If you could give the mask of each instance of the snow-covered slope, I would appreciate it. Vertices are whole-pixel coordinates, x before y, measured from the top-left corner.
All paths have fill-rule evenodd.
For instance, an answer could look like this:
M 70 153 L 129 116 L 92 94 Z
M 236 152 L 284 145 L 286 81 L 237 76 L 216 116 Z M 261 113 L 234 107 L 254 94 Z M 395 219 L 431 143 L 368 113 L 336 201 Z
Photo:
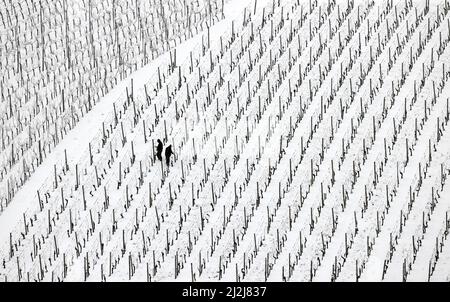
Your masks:
M 15 195 L 0 217 L 0 279 L 10 281 L 392 281 L 448 281 L 450 277 L 449 260 L 450 203 L 446 195 L 450 188 L 449 78 L 450 5 L 445 1 L 295 1 L 230 0 L 224 2 L 224 19 L 174 47 L 119 82 L 61 139 Z M 175 150 L 169 165 L 155 157 L 157 139 Z

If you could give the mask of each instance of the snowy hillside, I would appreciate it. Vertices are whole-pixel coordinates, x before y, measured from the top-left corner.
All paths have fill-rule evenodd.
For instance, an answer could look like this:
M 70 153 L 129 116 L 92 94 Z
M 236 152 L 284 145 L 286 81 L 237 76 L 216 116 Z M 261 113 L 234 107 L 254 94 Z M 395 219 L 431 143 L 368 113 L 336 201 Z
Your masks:
M 0 281 L 450 281 L 450 142 L 449 119 L 450 5 L 447 0 L 347 0 L 190 0 L 150 1 L 94 0 L 0 3 Z

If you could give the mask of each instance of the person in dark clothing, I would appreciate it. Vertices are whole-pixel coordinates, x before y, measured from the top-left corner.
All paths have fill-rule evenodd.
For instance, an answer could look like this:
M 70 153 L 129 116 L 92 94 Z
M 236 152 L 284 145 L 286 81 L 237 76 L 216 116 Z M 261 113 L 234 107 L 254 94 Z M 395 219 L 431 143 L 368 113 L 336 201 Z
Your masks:
M 156 150 L 157 151 L 156 155 L 159 161 L 162 161 L 162 154 L 163 148 L 163 144 L 160 139 L 157 140 L 158 144 Z
M 174 154 L 172 150 L 172 145 L 170 145 L 170 146 L 166 148 L 165 153 L 166 163 L 168 167 L 170 164 L 170 159 L 173 154 Z

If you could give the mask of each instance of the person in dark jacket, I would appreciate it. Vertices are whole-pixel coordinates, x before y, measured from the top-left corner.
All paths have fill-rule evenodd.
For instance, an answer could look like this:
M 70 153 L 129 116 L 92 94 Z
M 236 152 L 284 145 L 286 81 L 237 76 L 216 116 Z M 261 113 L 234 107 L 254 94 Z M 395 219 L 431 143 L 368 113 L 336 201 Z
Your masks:
M 159 161 L 162 161 L 162 154 L 163 148 L 163 144 L 160 139 L 157 140 L 158 144 L 156 150 L 157 151 L 156 155 Z
M 168 167 L 170 164 L 170 159 L 173 154 L 174 154 L 172 150 L 172 145 L 170 145 L 170 146 L 166 148 L 165 153 L 166 163 Z

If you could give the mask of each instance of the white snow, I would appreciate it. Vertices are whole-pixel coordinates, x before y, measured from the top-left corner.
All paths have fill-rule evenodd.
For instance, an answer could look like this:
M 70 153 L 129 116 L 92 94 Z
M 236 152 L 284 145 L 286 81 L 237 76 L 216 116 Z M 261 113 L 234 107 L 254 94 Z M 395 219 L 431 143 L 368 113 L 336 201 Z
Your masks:
M 347 1 L 312 1 L 312 6 L 293 0 L 261 1 L 246 0 L 225 2 L 225 19 L 210 27 L 210 47 L 206 30 L 160 56 L 122 81 L 95 105 L 57 145 L 19 191 L 0 217 L 0 260 L 0 279 L 24 281 L 26 271 L 32 281 L 404 281 L 450 281 L 450 204 L 448 199 L 450 167 L 449 103 L 448 99 L 450 20 L 450 6 L 444 1 L 431 1 L 428 13 L 425 2 L 416 5 L 403 1 L 394 1 L 395 8 L 379 2 L 355 1 L 353 8 L 347 8 Z M 167 136 L 166 146 L 172 144 L 175 152 L 170 168 L 154 159 L 154 142 Z M 36 195 L 37 190 L 49 199 L 41 212 Z M 109 130 L 105 146 L 101 144 L 103 123 Z M 75 164 L 79 168 L 80 188 L 75 188 Z M 168 67 L 176 49 L 176 67 L 171 73 Z M 114 121 L 113 103 L 120 112 L 117 125 Z M 60 176 L 58 186 L 54 185 L 54 164 Z M 65 149 L 68 156 L 69 171 L 63 170 Z M 130 92 L 133 80 L 133 100 L 128 103 L 126 91 Z M 13 239 L 14 251 L 10 258 L 10 233 Z M 158 88 L 158 67 L 164 76 Z M 145 86 L 151 93 L 151 100 L 145 99 Z M 24 213 L 30 230 L 24 230 Z M 93 154 L 90 160 L 89 143 Z

